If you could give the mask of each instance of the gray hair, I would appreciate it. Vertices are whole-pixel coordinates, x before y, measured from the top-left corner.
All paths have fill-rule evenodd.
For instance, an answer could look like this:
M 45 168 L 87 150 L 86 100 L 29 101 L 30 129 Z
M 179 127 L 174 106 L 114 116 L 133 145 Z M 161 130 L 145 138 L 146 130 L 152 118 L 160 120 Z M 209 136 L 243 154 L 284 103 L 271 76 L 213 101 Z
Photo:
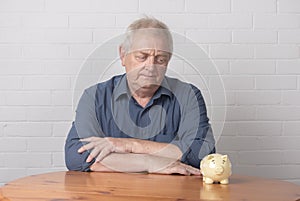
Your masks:
M 173 47 L 173 41 L 172 36 L 169 29 L 167 25 L 153 17 L 144 17 L 135 21 L 129 25 L 126 31 L 125 38 L 121 46 L 125 52 L 129 51 L 133 42 L 134 34 L 138 32 L 142 32 L 149 33 L 157 35 L 162 35 L 167 38 L 166 39 L 169 47 L 170 53 L 172 53 Z

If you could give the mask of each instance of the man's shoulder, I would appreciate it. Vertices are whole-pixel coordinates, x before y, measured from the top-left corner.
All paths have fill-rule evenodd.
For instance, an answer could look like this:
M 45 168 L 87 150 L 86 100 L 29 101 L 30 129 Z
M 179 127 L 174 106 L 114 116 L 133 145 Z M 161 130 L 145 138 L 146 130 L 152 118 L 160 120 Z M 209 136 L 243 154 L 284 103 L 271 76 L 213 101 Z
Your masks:
M 184 81 L 181 80 L 176 78 L 165 76 L 167 82 L 169 87 L 172 92 L 180 91 L 190 89 L 194 91 L 194 92 L 199 91 L 201 90 L 198 87 L 191 83 Z
M 93 92 L 98 91 L 103 92 L 108 90 L 109 91 L 113 90 L 114 88 L 120 80 L 124 75 L 124 74 L 122 75 L 118 75 L 114 76 L 107 80 L 102 82 L 100 82 L 85 89 L 86 92 Z

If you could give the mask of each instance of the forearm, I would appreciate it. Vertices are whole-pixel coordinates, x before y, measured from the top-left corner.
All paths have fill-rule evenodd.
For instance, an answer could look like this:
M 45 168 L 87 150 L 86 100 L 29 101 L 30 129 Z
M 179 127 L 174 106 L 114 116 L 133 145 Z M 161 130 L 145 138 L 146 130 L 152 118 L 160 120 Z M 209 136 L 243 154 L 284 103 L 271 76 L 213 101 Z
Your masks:
M 164 157 L 171 158 L 178 160 L 180 160 L 182 156 L 182 152 L 181 151 L 176 145 L 169 143 L 153 142 L 155 141 L 144 140 L 129 138 L 123 139 L 125 138 L 118 138 L 116 141 L 116 138 L 107 138 L 110 140 L 114 141 L 115 144 L 116 142 L 116 147 L 118 147 L 118 143 L 125 143 L 126 145 L 126 151 L 127 153 L 148 154 Z
M 93 171 L 97 171 L 104 172 L 108 171 L 113 172 L 148 172 L 148 159 L 149 159 L 147 154 L 143 154 L 123 153 L 112 153 L 107 156 L 101 161 L 100 162 L 96 162 L 89 168 Z

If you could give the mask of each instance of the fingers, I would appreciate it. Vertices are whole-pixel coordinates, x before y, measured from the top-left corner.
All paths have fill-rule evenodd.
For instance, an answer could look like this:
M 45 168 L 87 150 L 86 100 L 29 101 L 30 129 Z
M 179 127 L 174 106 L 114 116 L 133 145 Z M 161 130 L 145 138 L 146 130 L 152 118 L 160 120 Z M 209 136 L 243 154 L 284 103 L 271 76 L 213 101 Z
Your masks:
M 166 174 L 180 174 L 188 176 L 191 175 L 201 175 L 200 172 L 200 170 L 191 166 L 181 163 L 176 163 L 164 169 L 161 173 Z
M 108 148 L 103 149 L 100 153 L 100 155 L 99 153 L 96 159 L 96 162 L 98 162 L 102 160 L 108 155 L 112 152 L 114 152 Z

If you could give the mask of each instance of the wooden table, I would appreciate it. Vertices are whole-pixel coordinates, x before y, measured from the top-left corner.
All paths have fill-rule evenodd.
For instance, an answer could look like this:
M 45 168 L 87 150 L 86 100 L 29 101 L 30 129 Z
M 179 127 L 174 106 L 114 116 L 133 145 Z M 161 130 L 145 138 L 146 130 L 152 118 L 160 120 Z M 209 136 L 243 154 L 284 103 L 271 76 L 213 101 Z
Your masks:
M 165 175 L 145 174 L 107 173 L 91 172 L 92 173 L 76 172 L 55 172 L 51 173 L 31 176 L 15 180 L 7 184 L 1 189 L 0 197 L 0 201 L 63 201 L 86 200 L 91 201 L 102 200 L 106 201 L 115 200 L 128 200 L 132 201 L 147 200 L 151 201 L 158 200 L 226 200 L 234 201 L 235 200 L 263 201 L 272 200 L 289 201 L 300 201 L 300 186 L 287 182 L 246 176 L 234 175 L 230 178 L 230 185 L 213 184 L 213 185 L 202 184 L 202 177 L 196 176 Z

